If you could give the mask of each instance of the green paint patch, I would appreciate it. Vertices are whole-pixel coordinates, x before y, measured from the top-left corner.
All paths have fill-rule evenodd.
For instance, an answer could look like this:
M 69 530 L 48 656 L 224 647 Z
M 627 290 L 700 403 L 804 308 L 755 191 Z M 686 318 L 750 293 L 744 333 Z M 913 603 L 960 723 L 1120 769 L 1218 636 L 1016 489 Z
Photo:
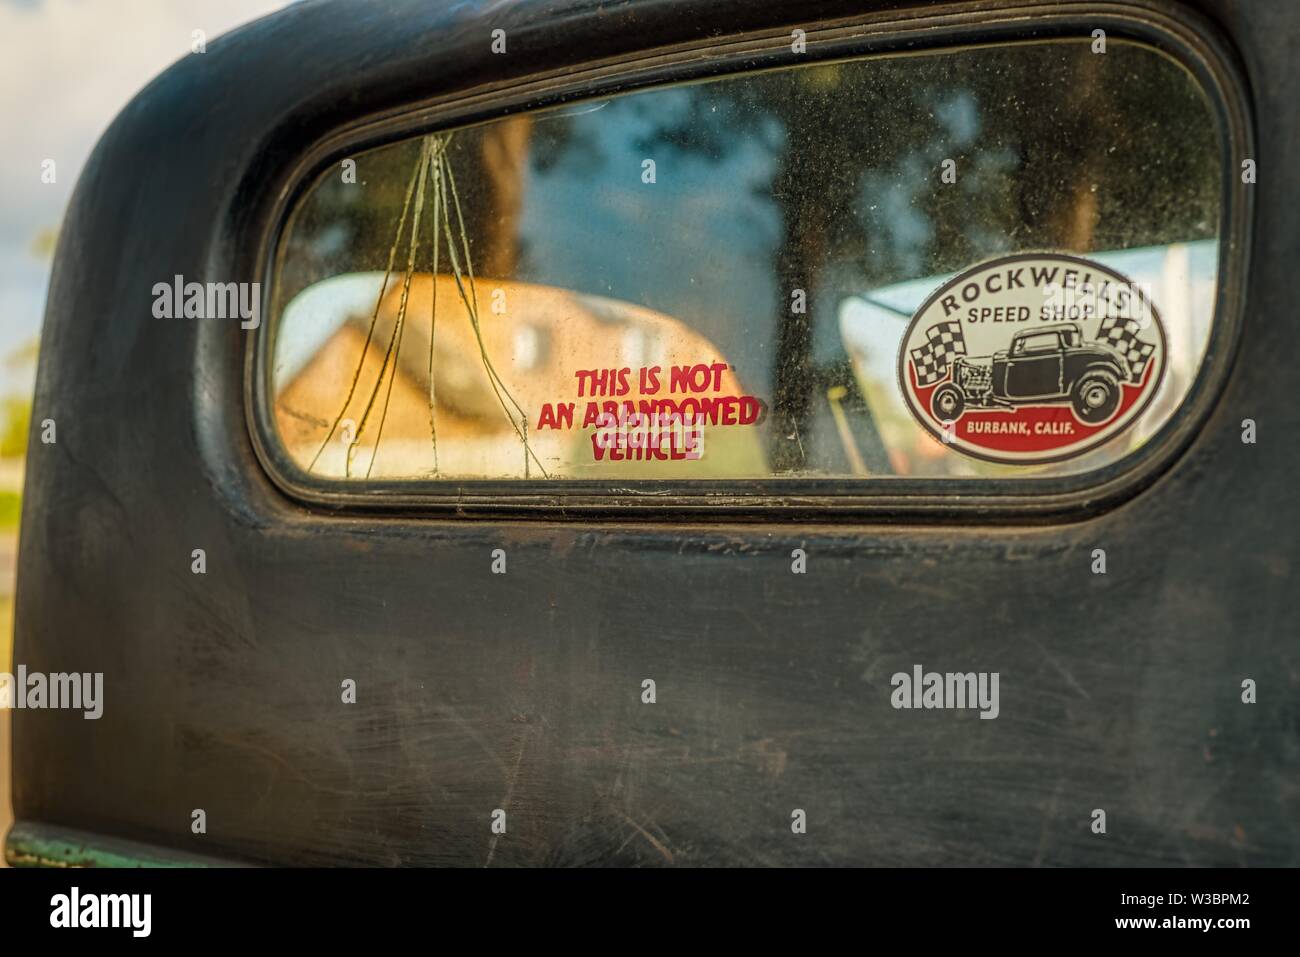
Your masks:
M 5 859 L 11 867 L 96 868 L 159 868 L 237 866 L 226 862 L 169 849 L 51 826 L 19 822 L 12 827 L 5 841 Z

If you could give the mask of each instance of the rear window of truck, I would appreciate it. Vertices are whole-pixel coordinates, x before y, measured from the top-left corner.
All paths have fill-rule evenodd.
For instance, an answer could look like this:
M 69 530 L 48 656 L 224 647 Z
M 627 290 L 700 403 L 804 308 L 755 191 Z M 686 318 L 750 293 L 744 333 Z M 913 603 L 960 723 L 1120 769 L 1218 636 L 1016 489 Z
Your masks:
M 1115 464 L 1151 441 L 1178 411 L 1201 372 L 1215 322 L 1226 175 L 1224 133 L 1199 82 L 1173 58 L 1142 43 L 1080 37 L 798 65 L 575 102 L 460 128 L 437 129 L 330 163 L 300 193 L 277 237 L 267 340 L 263 433 L 304 482 L 331 489 L 373 482 L 615 480 L 632 490 L 670 479 L 1013 479 L 1078 475 Z

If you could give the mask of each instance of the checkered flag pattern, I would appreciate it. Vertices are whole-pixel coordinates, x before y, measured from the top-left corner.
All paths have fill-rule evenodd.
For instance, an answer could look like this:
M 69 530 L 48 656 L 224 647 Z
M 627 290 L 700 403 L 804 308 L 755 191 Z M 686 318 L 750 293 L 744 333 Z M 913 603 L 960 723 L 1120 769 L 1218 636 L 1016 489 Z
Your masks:
M 1139 338 L 1137 333 L 1142 329 L 1137 319 L 1108 316 L 1103 321 L 1100 327 L 1098 341 L 1118 351 L 1126 359 L 1130 372 L 1130 379 L 1135 382 L 1140 380 L 1147 363 L 1155 349 L 1154 345 Z
M 967 349 L 959 321 L 944 321 L 929 327 L 926 332 L 927 344 L 911 350 L 910 354 L 919 386 L 929 386 L 939 381 L 947 375 L 949 365 L 957 356 L 966 355 Z

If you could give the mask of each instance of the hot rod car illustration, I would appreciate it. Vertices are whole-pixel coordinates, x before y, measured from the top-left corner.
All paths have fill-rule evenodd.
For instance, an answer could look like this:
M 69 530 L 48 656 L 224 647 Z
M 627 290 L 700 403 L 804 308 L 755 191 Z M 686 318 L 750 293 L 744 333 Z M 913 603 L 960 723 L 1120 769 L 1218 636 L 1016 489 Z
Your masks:
M 1061 323 L 1015 333 L 1008 349 L 983 357 L 958 356 L 952 364 L 952 380 L 937 387 L 931 398 L 931 410 L 940 421 L 951 422 L 959 418 L 968 407 L 981 409 L 1010 408 L 1021 404 L 1068 403 L 1077 419 L 1086 425 L 1105 423 L 1117 411 L 1122 394 L 1121 383 L 1130 380 L 1129 364 L 1118 351 L 1100 343 L 1084 341 L 1077 323 Z

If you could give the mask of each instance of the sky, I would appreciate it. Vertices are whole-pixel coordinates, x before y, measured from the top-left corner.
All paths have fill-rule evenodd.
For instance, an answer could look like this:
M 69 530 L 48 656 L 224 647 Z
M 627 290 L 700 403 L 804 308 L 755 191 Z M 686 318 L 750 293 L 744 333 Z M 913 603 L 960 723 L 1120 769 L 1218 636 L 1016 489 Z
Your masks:
M 39 249 L 41 237 L 56 230 L 83 166 L 102 132 L 131 97 L 173 62 L 190 53 L 193 30 L 202 29 L 209 42 L 222 33 L 288 5 L 284 0 L 0 0 L 0 397 L 31 391 L 35 366 L 5 360 L 39 336 L 51 263 L 50 251 Z M 55 183 L 42 183 L 42 166 L 46 159 L 55 160 Z

